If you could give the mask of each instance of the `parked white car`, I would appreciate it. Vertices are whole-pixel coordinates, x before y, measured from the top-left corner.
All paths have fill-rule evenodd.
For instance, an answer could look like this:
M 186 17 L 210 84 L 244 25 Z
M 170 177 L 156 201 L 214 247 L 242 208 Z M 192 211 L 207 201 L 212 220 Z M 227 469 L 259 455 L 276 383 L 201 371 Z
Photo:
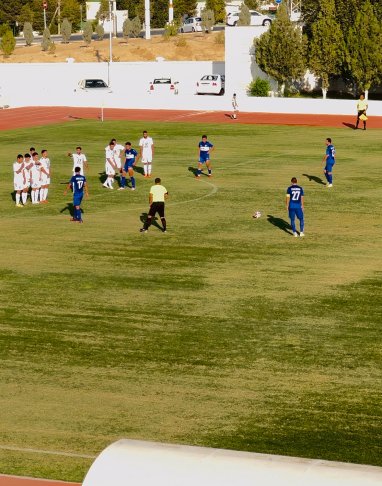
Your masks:
M 202 31 L 202 27 L 201 23 L 202 21 L 201 17 L 190 17 L 186 19 L 185 20 L 181 26 L 180 30 L 182 33 L 193 32 L 200 32 Z
M 253 26 L 263 26 L 270 25 L 272 21 L 272 20 L 269 16 L 265 15 L 262 14 L 256 11 L 250 11 L 251 16 L 251 20 L 250 25 Z M 239 12 L 234 12 L 236 13 L 231 13 L 227 15 L 226 20 L 226 24 L 229 26 L 236 26 L 238 22 L 239 18 Z
M 196 84 L 196 94 L 208 94 L 223 95 L 225 91 L 225 76 L 218 74 L 210 74 L 202 77 Z
M 78 87 L 82 90 L 87 91 L 101 91 L 105 90 L 107 91 L 111 91 L 110 87 L 106 84 L 106 82 L 101 79 L 83 79 L 78 83 Z
M 152 94 L 178 94 L 178 82 L 174 81 L 170 78 L 155 78 L 151 83 L 150 81 L 149 89 L 149 93 Z

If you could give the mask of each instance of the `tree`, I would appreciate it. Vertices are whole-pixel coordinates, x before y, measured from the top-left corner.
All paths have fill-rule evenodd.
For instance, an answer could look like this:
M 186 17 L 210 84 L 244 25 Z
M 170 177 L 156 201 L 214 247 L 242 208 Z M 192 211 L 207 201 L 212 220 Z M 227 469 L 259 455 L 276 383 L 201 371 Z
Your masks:
M 52 43 L 50 29 L 47 27 L 43 32 L 43 37 L 41 45 L 43 51 L 48 51 L 50 48 Z
M 15 39 L 12 31 L 11 30 L 7 30 L 4 34 L 1 39 L 1 50 L 2 50 L 5 57 L 9 57 L 13 52 L 15 48 L 16 44 L 16 40 Z
M 152 5 L 151 10 L 151 26 L 155 28 L 163 28 L 168 20 L 168 10 L 169 0 L 151 0 Z
M 132 19 L 137 16 L 141 18 L 144 18 L 145 11 L 144 10 L 144 0 L 117 0 L 117 7 L 121 9 L 128 10 L 129 18 Z
M 354 79 L 362 90 L 368 91 L 372 85 L 377 83 L 382 77 L 382 30 L 381 25 L 376 16 L 372 5 L 370 1 L 366 1 L 361 10 L 357 13 L 354 25 L 350 28 L 348 36 L 346 40 L 346 51 L 347 63 Z
M 237 24 L 239 26 L 249 26 L 251 22 L 251 15 L 249 9 L 245 3 L 242 3 L 240 7 L 239 16 L 239 18 Z
M 33 42 L 34 38 L 33 29 L 32 24 L 29 22 L 25 22 L 23 26 L 23 33 L 26 44 L 26 46 L 31 46 Z
M 72 25 L 70 21 L 66 18 L 65 17 L 62 23 L 61 28 L 62 42 L 65 43 L 69 43 L 72 31 Z
M 80 16 L 80 3 L 76 0 L 63 0 L 61 8 L 61 18 L 66 19 L 71 23 L 73 29 L 78 29 L 80 26 L 81 17 Z
M 33 24 L 33 22 L 35 15 L 34 11 L 31 8 L 29 4 L 27 4 L 22 6 L 20 13 L 17 18 L 19 23 L 19 24 L 23 25 L 27 23 Z
M 245 5 L 251 10 L 258 10 L 260 6 L 258 0 L 244 0 Z
M 215 22 L 224 22 L 225 20 L 226 15 L 225 8 L 225 0 L 206 0 L 205 6 L 205 10 L 212 10 L 214 14 L 214 18 Z
M 90 45 L 92 39 L 93 29 L 92 23 L 89 21 L 88 21 L 84 23 L 83 27 L 83 31 L 82 36 L 83 34 L 83 39 L 88 46 Z
M 101 41 L 104 38 L 105 32 L 104 28 L 102 24 L 97 24 L 95 30 L 97 36 L 97 40 Z
M 205 33 L 209 33 L 212 29 L 212 28 L 215 23 L 214 11 L 205 9 L 201 12 L 201 17 L 202 21 L 201 22 L 202 28 Z
M 173 1 L 174 13 L 174 17 L 178 19 L 182 18 L 186 16 L 187 17 L 194 16 L 196 11 L 197 5 L 197 1 L 195 0 L 175 0 Z
M 325 99 L 329 85 L 329 76 L 339 74 L 344 58 L 344 41 L 341 28 L 335 17 L 335 4 L 334 0 L 320 0 L 321 9 L 316 20 L 312 25 L 312 34 L 309 46 L 309 66 L 313 73 L 321 79 L 322 85 L 323 98 Z
M 281 86 L 281 92 L 283 93 L 285 87 L 285 83 L 300 78 L 306 70 L 306 45 L 300 29 L 292 24 L 289 18 L 286 6 L 282 3 L 278 10 L 276 18 L 272 23 L 270 29 L 259 38 L 254 40 L 255 48 L 256 61 L 260 68 L 267 74 L 276 79 Z
M 132 20 L 131 25 L 131 32 L 130 30 L 131 37 L 137 38 L 140 34 L 142 29 L 142 24 L 139 17 L 137 16 Z
M 109 16 L 109 1 L 107 0 L 101 0 L 99 9 L 96 15 L 96 19 L 102 22 L 104 22 Z
M 127 17 L 124 21 L 122 28 L 123 36 L 126 41 L 127 42 L 131 32 L 132 28 L 131 23 L 132 25 L 132 21 L 128 18 Z

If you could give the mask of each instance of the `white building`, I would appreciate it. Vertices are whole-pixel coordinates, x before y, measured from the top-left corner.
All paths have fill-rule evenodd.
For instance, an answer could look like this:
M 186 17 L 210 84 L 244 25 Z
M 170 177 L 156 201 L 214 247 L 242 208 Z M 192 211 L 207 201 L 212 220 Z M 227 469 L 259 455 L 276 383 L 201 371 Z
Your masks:
M 113 32 L 122 32 L 122 27 L 125 20 L 128 16 L 128 10 L 116 10 L 116 0 L 112 0 L 112 20 L 108 19 L 104 20 L 102 23 L 106 33 Z M 86 19 L 92 21 L 90 20 L 95 20 L 101 4 L 100 0 L 86 0 Z

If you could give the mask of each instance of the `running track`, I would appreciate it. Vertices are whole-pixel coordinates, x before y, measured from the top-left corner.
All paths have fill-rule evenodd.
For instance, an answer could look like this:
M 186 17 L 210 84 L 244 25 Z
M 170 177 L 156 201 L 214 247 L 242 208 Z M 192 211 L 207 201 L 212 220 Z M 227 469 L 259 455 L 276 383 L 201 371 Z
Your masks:
M 213 111 L 142 110 L 112 109 L 108 108 L 103 111 L 104 120 L 118 120 L 164 122 L 224 123 L 294 125 L 340 127 L 350 129 L 354 127 L 355 116 L 327 115 L 277 114 L 268 113 L 239 113 L 237 120 L 230 120 L 229 113 Z M 74 121 L 80 119 L 101 119 L 101 110 L 97 108 L 61 107 L 28 107 L 26 108 L 5 109 L 0 111 L 0 130 L 7 130 Z M 81 486 L 77 483 L 71 483 L 0 475 L 0 486 Z M 371 117 L 368 123 L 368 128 L 382 128 L 382 117 Z
M 137 121 L 170 122 L 219 123 L 266 124 L 320 126 L 334 127 L 350 129 L 354 127 L 355 116 L 341 115 L 319 115 L 260 113 L 239 113 L 237 120 L 230 120 L 229 113 L 214 111 L 188 111 L 166 110 L 134 110 L 105 108 L 103 112 L 104 120 L 128 120 Z M 101 119 L 101 108 L 55 107 L 29 107 L 0 110 L 0 130 L 48 125 L 47 124 L 68 122 L 80 119 Z M 382 117 L 371 117 L 368 123 L 368 128 L 382 128 Z

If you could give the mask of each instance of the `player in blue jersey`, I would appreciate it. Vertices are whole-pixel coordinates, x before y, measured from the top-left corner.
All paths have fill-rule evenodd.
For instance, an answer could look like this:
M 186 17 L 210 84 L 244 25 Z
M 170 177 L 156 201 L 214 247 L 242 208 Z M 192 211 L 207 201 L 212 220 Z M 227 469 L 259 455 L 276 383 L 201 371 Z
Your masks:
M 304 237 L 304 192 L 302 187 L 297 184 L 297 178 L 294 177 L 291 179 L 292 185 L 288 187 L 286 195 L 286 208 L 288 211 L 292 229 L 294 237 L 298 237 L 298 234 L 296 230 L 295 221 L 296 215 L 299 220 L 300 224 L 300 237 Z
M 82 219 L 81 208 L 80 208 L 84 193 L 85 192 L 86 197 L 89 197 L 87 182 L 85 176 L 81 175 L 81 167 L 75 167 L 75 175 L 72 176 L 64 193 L 66 196 L 68 190 L 72 188 L 73 194 L 73 205 L 74 209 L 73 218 L 70 220 L 82 223 L 83 221 Z
M 131 184 L 131 190 L 135 190 L 136 187 L 135 182 L 134 172 L 134 168 L 139 157 L 137 150 L 133 149 L 130 142 L 126 142 L 124 151 L 125 155 L 125 163 L 122 169 L 121 187 L 118 189 L 123 191 L 126 187 L 126 175 L 128 174 L 130 178 Z
M 203 168 L 204 163 L 207 167 L 208 171 L 208 177 L 212 177 L 212 169 L 210 159 L 210 154 L 214 149 L 214 145 L 207 140 L 207 135 L 203 135 L 201 141 L 198 146 L 198 155 L 199 157 L 198 162 L 198 166 L 196 178 L 199 179 L 201 175 Z
M 334 146 L 333 146 L 331 138 L 326 138 L 326 150 L 325 154 L 323 158 L 323 162 L 325 166 L 324 169 L 324 174 L 327 180 L 327 187 L 332 187 L 333 177 L 332 172 L 333 174 L 333 167 L 335 163 L 335 158 L 336 152 Z

